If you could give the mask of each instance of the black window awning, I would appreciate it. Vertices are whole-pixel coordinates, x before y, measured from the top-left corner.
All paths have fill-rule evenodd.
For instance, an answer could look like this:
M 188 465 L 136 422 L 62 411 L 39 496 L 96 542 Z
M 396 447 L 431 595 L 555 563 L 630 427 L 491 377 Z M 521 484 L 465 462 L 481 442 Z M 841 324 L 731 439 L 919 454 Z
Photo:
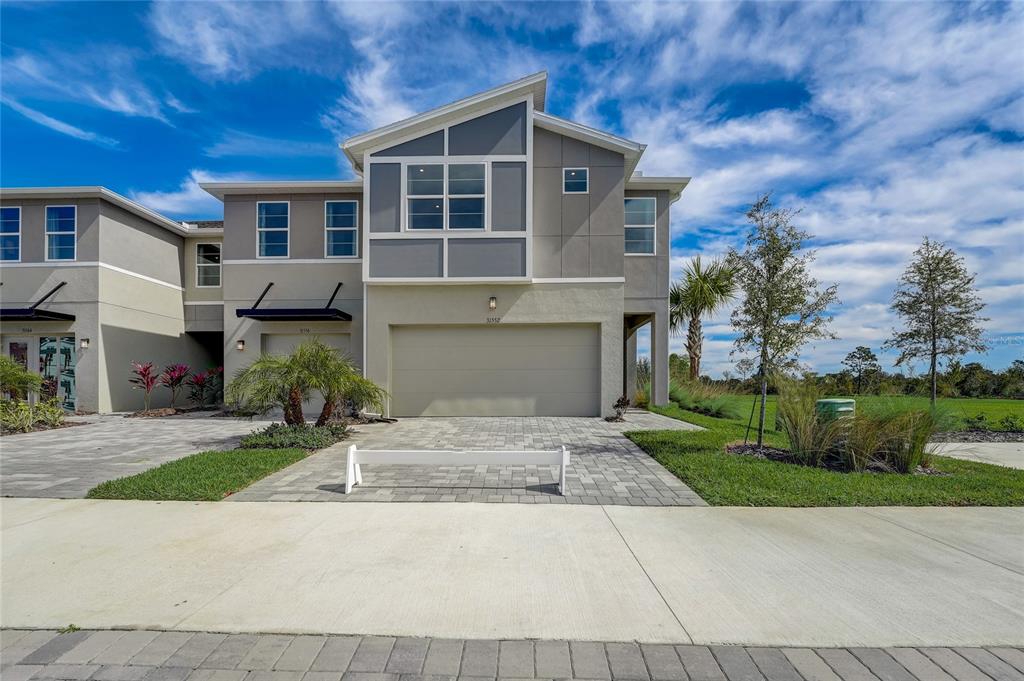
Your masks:
M 254 304 L 252 308 L 236 308 L 236 316 L 240 318 L 247 318 L 260 321 L 352 321 L 352 315 L 331 306 L 342 285 L 341 281 L 338 283 L 325 307 L 321 308 L 257 308 L 274 284 L 270 282 Z
M 0 309 L 0 321 L 75 321 L 76 315 L 29 307 L 31 308 L 8 308 Z
M 72 314 L 40 309 L 39 305 L 52 296 L 59 290 L 67 284 L 67 282 L 61 282 L 28 308 L 0 308 L 0 321 L 73 321 L 77 318 Z

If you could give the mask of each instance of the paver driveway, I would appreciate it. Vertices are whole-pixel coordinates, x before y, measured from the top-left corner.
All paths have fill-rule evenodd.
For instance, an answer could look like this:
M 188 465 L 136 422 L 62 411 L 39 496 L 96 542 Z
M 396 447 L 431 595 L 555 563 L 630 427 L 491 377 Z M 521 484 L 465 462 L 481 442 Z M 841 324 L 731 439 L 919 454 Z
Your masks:
M 687 486 L 622 434 L 632 430 L 693 430 L 699 427 L 645 411 L 630 411 L 625 422 L 611 423 L 599 418 L 553 417 L 462 417 L 404 418 L 394 424 L 357 425 L 353 437 L 261 480 L 229 499 L 236 501 L 417 501 L 602 504 L 607 505 L 664 506 L 704 505 L 703 501 Z M 557 494 L 557 468 L 546 466 L 363 466 L 363 484 L 344 495 L 346 449 L 352 442 L 364 449 L 391 449 L 550 450 L 565 445 L 570 449 L 571 464 L 567 474 L 567 495 Z
M 134 474 L 199 451 L 234 448 L 240 437 L 269 422 L 245 419 L 215 418 L 206 413 L 151 419 L 126 418 L 118 414 L 72 418 L 88 424 L 48 431 L 5 436 L 0 440 L 0 495 L 18 497 L 82 498 L 93 487 L 104 481 Z

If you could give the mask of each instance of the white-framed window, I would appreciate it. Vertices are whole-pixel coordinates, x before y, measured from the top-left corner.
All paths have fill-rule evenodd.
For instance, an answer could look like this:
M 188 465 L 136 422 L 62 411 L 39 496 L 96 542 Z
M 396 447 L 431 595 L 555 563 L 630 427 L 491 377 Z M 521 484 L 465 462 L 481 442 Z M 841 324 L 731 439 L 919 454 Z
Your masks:
M 444 194 L 445 168 L 444 164 L 408 164 L 407 169 L 406 188 L 408 221 L 407 225 L 409 230 L 443 230 L 445 225 L 444 204 L 445 198 Z
M 289 254 L 289 201 L 259 201 L 257 205 L 258 258 L 287 258 Z
M 357 200 L 332 200 L 325 202 L 325 257 L 332 258 L 352 258 L 358 255 L 358 220 L 359 210 Z
M 589 191 L 589 168 L 563 168 L 563 194 L 587 194 Z
M 0 261 L 11 262 L 20 262 L 21 230 L 21 208 L 17 206 L 5 206 L 0 208 Z
M 65 205 L 63 206 L 45 206 L 45 261 L 51 261 L 76 260 L 76 251 L 77 205 Z
M 656 197 L 627 197 L 624 204 L 625 220 L 625 255 L 654 255 L 656 239 Z
M 486 226 L 486 196 L 487 172 L 485 163 L 475 162 L 471 163 L 428 164 L 409 163 L 406 169 L 407 230 L 484 230 Z
M 219 288 L 221 284 L 222 263 L 221 259 L 222 243 L 196 243 L 196 288 Z
M 469 163 L 465 164 L 451 164 L 447 166 L 448 212 L 448 229 L 453 230 L 476 229 L 481 230 L 485 229 L 486 171 L 485 165 L 480 163 Z

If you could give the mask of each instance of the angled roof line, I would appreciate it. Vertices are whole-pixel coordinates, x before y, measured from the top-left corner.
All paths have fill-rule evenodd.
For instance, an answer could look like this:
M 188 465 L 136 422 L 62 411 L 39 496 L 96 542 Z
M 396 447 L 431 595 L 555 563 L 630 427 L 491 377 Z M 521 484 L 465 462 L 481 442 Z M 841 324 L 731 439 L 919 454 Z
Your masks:
M 223 201 L 224 197 L 229 194 L 262 193 L 270 194 L 281 193 L 316 193 L 321 192 L 362 190 L 364 182 L 360 179 L 355 180 L 319 180 L 224 182 L 200 182 L 199 186 L 214 197 Z
M 631 176 L 646 148 L 645 145 L 611 133 L 542 112 L 534 112 L 534 125 L 553 132 L 589 143 L 624 155 L 626 177 Z
M 190 233 L 189 229 L 185 224 L 166 217 L 147 207 L 102 186 L 68 186 L 66 187 L 42 187 L 0 188 L 0 198 L 9 199 L 30 198 L 100 198 L 164 228 L 181 235 Z
M 468 108 L 485 104 L 490 101 L 522 91 L 532 91 L 534 95 L 534 108 L 538 111 L 543 111 L 545 103 L 547 72 L 543 71 L 522 78 L 410 117 L 348 138 L 340 146 L 356 170 L 361 169 L 362 151 L 373 144 L 408 128 L 423 127 Z
M 674 176 L 649 176 L 634 174 L 626 181 L 625 190 L 665 190 L 669 192 L 670 196 L 670 202 L 674 202 L 678 200 L 682 192 L 688 185 L 691 179 L 690 177 Z

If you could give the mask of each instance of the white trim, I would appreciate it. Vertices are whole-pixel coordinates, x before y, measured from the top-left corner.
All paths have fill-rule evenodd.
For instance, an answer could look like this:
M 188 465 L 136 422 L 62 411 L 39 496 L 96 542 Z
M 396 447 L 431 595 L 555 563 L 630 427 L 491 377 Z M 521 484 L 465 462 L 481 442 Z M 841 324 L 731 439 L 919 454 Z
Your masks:
M 625 277 L 581 277 L 579 278 L 536 278 L 532 279 L 532 283 L 539 284 L 594 284 L 617 283 L 625 283 Z
M 291 216 L 290 207 L 290 201 L 257 200 L 256 204 L 257 212 L 256 228 L 257 230 L 256 257 L 260 260 L 277 260 L 290 258 L 290 221 Z M 283 230 L 280 228 L 266 228 L 260 227 L 259 220 L 259 208 L 261 204 L 279 204 L 283 203 L 287 205 L 286 226 Z M 260 241 L 259 236 L 262 231 L 278 232 L 283 231 L 286 233 L 286 254 L 282 256 L 264 256 L 260 255 Z
M 77 260 L 77 204 L 67 204 L 55 205 L 45 205 L 44 210 L 44 262 L 72 262 Z M 66 208 L 70 207 L 74 209 L 74 229 L 72 233 L 73 237 L 74 251 L 72 259 L 62 258 L 51 259 L 49 256 L 49 237 L 52 235 L 67 235 L 67 232 L 49 232 L 48 211 L 51 208 Z
M 624 196 L 624 206 L 626 201 L 633 199 L 645 199 L 654 201 L 654 223 L 650 225 L 625 225 L 625 211 L 624 214 L 624 229 L 647 228 L 651 228 L 652 232 L 652 252 L 648 253 L 632 253 L 626 252 L 624 247 L 624 255 L 631 257 L 648 257 L 657 255 L 657 242 L 658 238 L 657 229 L 657 220 L 658 216 L 657 205 L 657 196 Z
M 359 236 L 361 217 L 360 215 L 359 200 L 355 199 L 324 199 L 324 255 L 325 259 L 355 261 L 360 258 L 360 240 Z M 356 209 L 354 215 L 356 225 L 352 228 L 328 228 L 327 223 L 327 203 L 352 203 L 356 204 Z M 327 237 L 329 231 L 355 231 L 355 236 L 353 243 L 356 252 L 352 255 L 348 256 L 332 256 L 327 253 L 328 245 L 328 241 Z
M 18 230 L 16 234 L 18 238 L 18 258 L 11 260 L 0 260 L 0 266 L 6 266 L 12 264 L 20 263 L 23 249 L 22 226 L 22 205 L 5 205 L 0 207 L 6 209 L 18 209 Z M 0 233 L 0 236 L 11 236 L 13 233 Z
M 49 267 L 96 267 L 106 269 L 130 276 L 152 283 L 160 285 L 180 291 L 184 291 L 184 287 L 164 281 L 110 264 L 97 261 L 65 261 L 7 263 L 3 267 L 20 268 Z
M 237 194 L 274 194 L 278 193 L 287 194 L 324 193 L 352 193 L 362 190 L 362 179 L 356 180 L 290 181 L 217 182 L 205 182 L 199 183 L 200 187 L 213 196 L 223 201 L 226 195 Z M 194 228 L 200 233 L 206 229 Z
M 184 291 L 183 287 L 135 272 L 119 267 L 105 263 L 100 262 L 96 263 L 99 267 L 137 278 L 148 282 L 160 285 L 180 291 Z
M 414 277 L 410 278 L 396 277 L 376 277 L 363 280 L 365 284 L 386 285 L 406 285 L 417 284 L 440 285 L 483 284 L 510 284 L 527 285 L 533 283 L 529 277 Z
M 182 223 L 171 220 L 144 206 L 101 186 L 71 186 L 69 187 L 38 187 L 16 188 L 0 188 L 0 199 L 13 200 L 29 198 L 49 197 L 59 200 L 75 199 L 79 198 L 102 199 L 164 228 L 182 235 L 196 233 L 198 229 L 190 230 Z
M 195 262 L 195 288 L 200 289 L 217 289 L 222 288 L 223 278 L 223 242 L 197 242 L 194 244 Z M 219 250 L 220 261 L 216 265 L 218 273 L 218 284 L 215 286 L 199 284 L 200 279 L 199 274 L 200 264 L 198 260 L 198 251 L 200 246 L 217 246 Z M 209 269 L 213 265 L 205 264 L 201 266 Z
M 183 305 L 204 306 L 223 306 L 225 301 L 183 301 Z
M 362 258 L 340 258 L 342 257 L 311 259 L 286 259 L 278 257 L 269 257 L 271 258 L 222 260 L 222 263 L 226 265 L 279 265 L 302 264 L 358 264 L 363 262 Z
M 589 167 L 562 167 L 562 182 L 563 186 L 562 193 L 564 195 L 589 195 Z M 577 171 L 579 170 L 586 171 L 586 189 L 582 191 L 566 191 L 566 171 Z
M 370 237 L 370 241 L 381 240 L 422 239 L 426 238 L 430 239 L 489 238 L 526 238 L 526 233 L 522 230 L 488 231 L 473 229 L 440 230 L 434 229 L 417 229 L 407 233 L 385 232 L 375 233 Z

